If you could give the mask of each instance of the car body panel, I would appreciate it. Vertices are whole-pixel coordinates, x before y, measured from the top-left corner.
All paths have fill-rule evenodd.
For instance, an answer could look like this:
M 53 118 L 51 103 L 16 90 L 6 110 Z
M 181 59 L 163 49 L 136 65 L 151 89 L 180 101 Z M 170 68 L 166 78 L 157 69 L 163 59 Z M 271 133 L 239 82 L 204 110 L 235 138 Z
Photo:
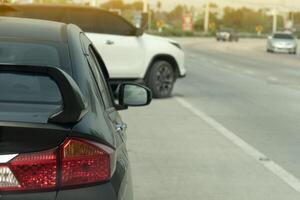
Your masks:
M 55 148 L 61 144 L 71 131 L 70 127 L 64 127 L 52 124 L 31 123 L 15 122 L 11 122 L 13 121 L 8 122 L 0 121 L 0 133 L 2 140 L 0 146 L 1 154 L 11 154 L 28 153 L 36 151 L 37 152 Z
M 72 130 L 73 135 L 81 134 L 79 133 L 84 132 L 89 132 L 88 138 L 94 138 L 96 133 L 97 138 L 103 138 L 115 149 L 116 153 L 116 160 L 117 164 L 116 170 L 111 182 L 115 182 L 120 184 L 113 184 L 114 190 L 118 192 L 117 196 L 118 195 L 123 196 L 125 192 L 132 195 L 131 178 L 125 175 L 129 169 L 129 162 L 124 139 L 125 135 L 125 130 L 120 132 L 116 130 L 115 126 L 118 124 L 122 124 L 123 122 L 119 114 L 114 107 L 107 108 L 99 106 L 104 104 L 102 103 L 98 102 L 90 102 L 90 111 L 87 116 L 76 125 Z M 88 73 L 88 70 L 85 70 L 85 68 L 81 67 L 82 64 L 86 66 L 88 65 L 88 60 L 80 58 L 76 54 L 76 52 L 71 53 L 71 57 L 75 57 L 82 60 L 75 64 L 77 65 L 76 70 L 81 70 L 74 73 L 80 75 L 76 77 L 77 80 L 85 85 L 90 93 L 94 98 L 89 98 L 97 101 L 101 101 L 98 90 L 95 86 L 95 84 L 88 83 L 85 79 L 82 79 L 82 73 Z M 87 43 L 83 42 L 80 44 L 73 42 L 74 46 L 72 49 L 76 51 L 80 45 L 83 52 L 84 50 L 82 46 L 92 45 L 86 38 Z M 128 185 L 125 190 L 121 188 L 126 187 L 120 183 L 124 181 L 129 184 Z M 70 38 L 76 40 L 77 35 L 70 35 L 69 39 Z M 77 29 L 77 26 L 70 25 L 69 28 L 72 29 Z M 97 118 L 93 117 L 95 114 Z
M 29 193 L 11 194 L 0 194 L 1 200 L 55 200 L 57 195 L 56 191 L 51 191 L 53 192 L 34 193 Z
M 120 79 L 124 78 L 131 79 L 143 79 L 147 72 L 148 68 L 155 56 L 166 55 L 174 58 L 177 63 L 179 71 L 179 76 L 183 76 L 186 74 L 186 70 L 184 66 L 184 52 L 180 49 L 172 44 L 172 42 L 176 43 L 175 41 L 159 37 L 153 36 L 148 34 L 144 34 L 138 37 L 136 36 L 117 36 L 94 33 L 87 33 L 87 35 L 91 40 L 95 46 L 101 53 L 104 52 L 104 57 L 103 55 L 104 62 L 111 68 L 108 68 L 111 78 L 116 79 Z M 107 39 L 113 42 L 113 44 L 109 45 L 106 44 Z
M 185 55 L 183 50 L 174 45 L 174 44 L 178 44 L 177 41 L 166 38 L 156 37 L 158 36 L 154 36 L 147 34 L 142 35 L 146 39 L 144 40 L 148 47 L 147 52 L 146 50 L 145 63 L 147 64 L 151 63 L 151 60 L 156 57 L 154 56 L 161 55 L 166 55 L 172 57 L 176 62 L 178 66 L 179 73 L 179 77 L 183 77 L 186 75 L 187 71 L 185 67 Z M 143 75 L 144 77 L 145 75 L 145 71 Z
M 140 74 L 140 71 L 145 70 L 140 67 L 145 65 L 144 61 L 145 59 L 145 51 L 142 51 L 145 47 L 142 37 L 130 36 L 124 36 L 104 34 L 92 33 L 87 33 L 87 35 L 101 54 L 107 66 L 109 66 L 109 72 L 112 78 L 133 77 L 137 77 L 137 74 Z

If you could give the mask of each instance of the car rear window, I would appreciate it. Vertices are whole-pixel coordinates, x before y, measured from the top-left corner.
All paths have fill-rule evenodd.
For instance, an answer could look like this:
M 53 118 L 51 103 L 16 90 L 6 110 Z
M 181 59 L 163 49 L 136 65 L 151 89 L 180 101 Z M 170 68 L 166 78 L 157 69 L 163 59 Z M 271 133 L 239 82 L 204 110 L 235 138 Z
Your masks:
M 35 74 L 23 73 L 16 73 L 0 72 L 0 121 L 13 121 L 46 123 L 50 115 L 56 111 L 63 105 L 60 91 L 55 81 L 48 77 Z M 34 42 L 30 41 L 24 42 L 4 40 L 0 39 L 0 64 L 19 65 L 38 66 L 42 67 L 49 66 L 58 67 L 70 74 L 71 74 L 70 58 L 68 51 L 67 44 L 42 42 Z
M 50 116 L 63 106 L 62 96 L 59 89 L 55 81 L 50 78 L 46 76 L 42 76 L 34 74 L 13 73 L 1 72 L 0 73 L 0 121 L 27 122 L 47 123 Z
M 68 72 L 70 72 L 69 58 L 67 46 L 63 44 L 59 43 L 48 43 L 38 42 L 34 43 L 30 42 L 18 42 L 4 41 L 0 41 L 0 63 L 11 64 L 29 65 L 48 66 L 58 67 Z
M 6 73 L 0 73 L 0 103 L 10 103 L 33 104 L 45 104 L 60 105 L 62 101 L 62 98 L 58 87 L 54 80 L 46 76 L 39 76 L 32 74 L 22 74 L 10 73 L 4 72 Z
M 273 38 L 278 39 L 294 39 L 294 37 L 292 35 L 288 34 L 274 34 Z

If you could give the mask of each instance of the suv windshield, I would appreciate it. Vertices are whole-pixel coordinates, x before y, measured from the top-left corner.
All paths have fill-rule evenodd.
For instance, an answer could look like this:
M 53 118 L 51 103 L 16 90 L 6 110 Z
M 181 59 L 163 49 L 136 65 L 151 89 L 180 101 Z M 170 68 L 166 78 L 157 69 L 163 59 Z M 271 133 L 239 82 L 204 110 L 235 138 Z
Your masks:
M 294 39 L 294 37 L 292 35 L 288 34 L 274 34 L 273 38 L 278 39 Z
M 220 29 L 219 32 L 229 32 L 229 33 L 234 31 L 232 30 L 234 29 Z

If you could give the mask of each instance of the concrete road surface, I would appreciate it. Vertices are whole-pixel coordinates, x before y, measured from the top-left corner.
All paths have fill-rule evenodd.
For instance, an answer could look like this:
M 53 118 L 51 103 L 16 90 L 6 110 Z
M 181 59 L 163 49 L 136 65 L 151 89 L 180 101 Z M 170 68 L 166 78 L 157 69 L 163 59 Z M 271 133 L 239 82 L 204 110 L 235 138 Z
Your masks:
M 137 108 L 122 112 L 123 118 L 128 124 L 128 148 L 132 165 L 135 194 L 136 199 L 141 200 L 199 200 L 300 200 L 300 66 L 300 57 L 291 55 L 265 53 L 265 40 L 241 39 L 240 43 L 219 43 L 212 39 L 193 39 L 178 39 L 183 45 L 187 55 L 187 62 L 188 76 L 184 79 L 178 81 L 172 98 L 164 100 L 155 100 L 151 106 L 144 108 Z

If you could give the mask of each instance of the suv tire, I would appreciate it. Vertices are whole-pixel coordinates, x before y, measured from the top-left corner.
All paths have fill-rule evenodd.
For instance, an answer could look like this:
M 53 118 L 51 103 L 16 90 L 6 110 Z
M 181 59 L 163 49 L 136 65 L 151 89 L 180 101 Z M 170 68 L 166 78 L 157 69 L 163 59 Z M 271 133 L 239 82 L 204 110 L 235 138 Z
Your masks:
M 175 73 L 174 69 L 170 63 L 166 61 L 158 61 L 154 62 L 150 69 L 150 70 L 146 78 L 146 84 L 151 90 L 154 98 L 165 98 L 170 97 L 176 80 L 175 77 Z

